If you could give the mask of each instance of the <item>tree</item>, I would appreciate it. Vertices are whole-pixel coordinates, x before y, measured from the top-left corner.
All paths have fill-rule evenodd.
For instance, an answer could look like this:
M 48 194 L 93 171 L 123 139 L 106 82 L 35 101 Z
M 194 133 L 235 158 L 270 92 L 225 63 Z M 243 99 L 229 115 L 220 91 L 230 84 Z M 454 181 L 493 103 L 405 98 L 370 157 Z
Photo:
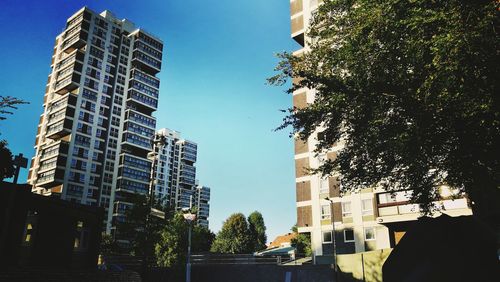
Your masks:
M 155 252 L 157 259 L 157 265 L 164 267 L 184 267 L 186 260 L 188 241 L 188 224 L 181 213 L 177 213 L 164 227 L 161 232 L 159 240 L 155 245 Z M 210 251 L 210 247 L 215 236 L 208 228 L 194 224 L 192 231 L 192 253 Z
M 250 235 L 248 231 L 248 225 L 246 219 L 244 215 L 240 213 L 235 213 L 230 216 L 223 224 L 222 228 L 217 235 L 211 247 L 211 252 L 223 253 L 238 254 L 247 253 L 251 252 L 251 240 Z
M 160 239 L 160 232 L 167 223 L 168 217 L 170 213 L 161 203 L 160 201 L 151 201 L 149 197 L 144 195 L 137 194 L 130 196 L 129 200 L 133 205 L 125 211 L 125 218 L 124 222 L 117 224 L 118 235 L 120 239 L 128 240 L 129 244 L 125 247 L 131 255 L 147 257 L 148 260 L 155 261 L 155 245 Z M 164 211 L 166 215 L 164 219 L 151 215 L 151 207 Z
M 312 255 L 311 242 L 310 234 L 308 233 L 298 233 L 298 230 L 296 225 L 294 226 L 293 226 L 291 230 L 296 234 L 295 238 L 291 238 L 291 246 L 295 248 L 297 253 L 300 254 L 305 254 L 306 256 L 310 256 Z
M 116 242 L 112 236 L 108 234 L 104 233 L 103 233 L 101 238 L 100 249 L 100 254 L 107 255 L 111 255 L 119 252 L 119 250 Z
M 262 250 L 266 248 L 267 239 L 266 232 L 266 228 L 262 214 L 257 211 L 255 211 L 248 216 L 248 221 L 249 231 L 251 243 L 251 249 L 253 252 Z
M 1 141 L 0 142 L 0 180 L 7 178 L 13 177 L 15 172 L 14 164 L 13 160 L 13 156 L 11 152 L 7 147 L 8 143 L 4 140 L 3 140 Z
M 17 109 L 16 105 L 23 104 L 28 104 L 28 102 L 24 101 L 24 100 L 9 96 L 0 96 L 0 120 L 4 120 L 6 119 L 5 114 L 13 114 L 12 109 Z
M 447 185 L 466 193 L 475 203 L 475 213 L 483 213 L 493 207 L 486 204 L 493 194 L 499 192 L 500 174 L 499 160 L 500 150 L 500 79 L 498 1 L 439 1 L 421 0 L 409 1 L 387 0 L 380 1 L 362 0 L 325 0 L 313 17 L 308 34 L 313 40 L 308 42 L 310 50 L 297 57 L 284 52 L 276 69 L 279 73 L 268 80 L 271 84 L 282 85 L 291 77 L 301 77 L 287 92 L 292 92 L 303 87 L 316 89 L 314 102 L 303 108 L 291 108 L 279 129 L 292 127 L 292 133 L 304 141 L 318 130 L 316 153 L 324 151 L 340 140 L 345 144 L 335 160 L 329 161 L 313 172 L 327 175 L 340 171 L 343 192 L 379 185 L 389 191 L 412 189 L 412 201 L 421 203 L 425 212 L 432 211 L 432 201 L 439 198 L 438 186 Z

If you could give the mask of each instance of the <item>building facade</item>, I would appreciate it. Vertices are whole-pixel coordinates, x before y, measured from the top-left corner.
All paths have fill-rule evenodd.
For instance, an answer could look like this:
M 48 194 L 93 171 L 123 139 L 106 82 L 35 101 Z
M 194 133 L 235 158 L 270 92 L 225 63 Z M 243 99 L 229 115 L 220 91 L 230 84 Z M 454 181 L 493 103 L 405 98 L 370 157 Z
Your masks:
M 371 188 L 364 189 L 358 193 L 349 193 L 340 197 L 340 187 L 339 174 L 325 179 L 319 175 L 308 175 L 308 168 L 317 168 L 327 159 L 334 160 L 343 145 L 341 141 L 322 154 L 316 154 L 314 150 L 317 144 L 317 134 L 322 128 L 318 128 L 317 132 L 311 135 L 306 142 L 296 139 L 295 145 L 296 191 L 297 223 L 299 233 L 310 233 L 313 255 L 315 263 L 332 263 L 335 242 L 336 254 L 343 254 L 354 253 L 393 247 L 404 234 L 409 222 L 417 219 L 420 215 L 419 205 L 409 203 L 411 191 L 392 194 L 379 189 Z M 290 4 L 291 18 L 291 37 L 300 45 L 300 49 L 294 52 L 297 57 L 309 50 L 308 38 L 305 32 L 313 13 L 323 1 L 319 0 L 291 0 Z M 466 198 L 452 200 L 452 195 L 443 194 L 443 200 L 435 203 L 439 207 L 443 208 L 443 212 L 453 216 L 472 214 Z M 303 88 L 293 92 L 293 107 L 304 108 L 315 100 L 315 90 Z
M 84 7 L 68 19 L 64 31 L 56 37 L 50 72 L 46 86 L 44 100 L 44 110 L 39 122 L 35 145 L 36 153 L 32 160 L 28 180 L 36 193 L 55 196 L 62 199 L 87 205 L 104 207 L 106 212 L 105 221 L 107 233 L 112 232 L 116 221 L 124 221 L 124 212 L 130 205 L 129 200 L 130 194 L 148 194 L 151 164 L 146 155 L 153 149 L 151 141 L 155 132 L 156 120 L 152 115 L 157 108 L 160 81 L 156 76 L 161 70 L 163 42 L 126 19 L 120 20 L 108 11 L 98 14 Z
M 197 208 L 197 220 L 198 224 L 204 226 L 208 228 L 209 226 L 210 196 L 210 188 L 205 186 L 199 185 L 196 188 L 195 200 L 195 204 Z
M 159 199 L 165 204 L 177 210 L 192 207 L 197 207 L 198 211 L 198 223 L 208 227 L 210 188 L 198 185 L 196 178 L 197 144 L 188 140 L 182 139 L 179 132 L 165 128 L 157 131 L 154 143 L 154 150 L 150 155 L 150 159 L 153 163 L 153 168 L 152 179 L 154 179 L 152 189 L 155 198 Z

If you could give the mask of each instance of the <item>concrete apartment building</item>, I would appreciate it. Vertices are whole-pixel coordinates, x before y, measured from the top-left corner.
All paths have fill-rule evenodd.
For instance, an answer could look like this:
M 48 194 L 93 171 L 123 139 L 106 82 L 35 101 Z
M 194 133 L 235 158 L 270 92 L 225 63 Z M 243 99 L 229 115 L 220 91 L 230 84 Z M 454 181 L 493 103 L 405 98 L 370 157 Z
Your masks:
M 188 140 L 182 139 L 180 133 L 176 131 L 165 128 L 157 131 L 155 135 L 154 144 L 154 150 L 150 154 L 150 160 L 153 161 L 153 175 L 154 183 L 152 188 L 155 197 L 162 200 L 164 204 L 177 209 L 188 208 L 192 205 L 198 208 L 198 224 L 208 227 L 210 188 L 198 185 L 196 178 L 197 144 Z
M 334 159 L 342 146 L 341 141 L 326 152 L 318 155 L 313 152 L 317 144 L 317 132 L 305 142 L 295 139 L 296 195 L 297 219 L 298 231 L 302 233 L 310 233 L 313 254 L 315 263 L 332 263 L 334 237 L 337 254 L 346 254 L 393 247 L 404 234 L 409 222 L 417 219 L 420 215 L 419 204 L 409 204 L 410 193 L 401 192 L 391 194 L 379 189 L 368 188 L 356 193 L 347 194 L 341 197 L 339 192 L 340 184 L 338 176 L 323 178 L 318 175 L 308 175 L 307 168 L 317 168 L 325 159 Z M 298 55 L 308 50 L 308 39 L 306 33 L 312 13 L 321 4 L 322 0 L 291 0 L 290 4 L 291 20 L 291 37 L 302 47 L 293 54 Z M 450 200 L 447 187 L 443 187 L 443 200 L 434 204 L 444 208 L 444 213 L 453 216 L 472 214 L 467 199 Z M 306 107 L 315 100 L 315 90 L 303 88 L 293 92 L 293 106 L 300 108 Z M 333 235 L 333 226 L 334 221 L 335 231 Z M 325 199 L 327 196 L 332 202 Z
M 40 117 L 35 145 L 36 153 L 32 160 L 28 180 L 36 193 L 55 196 L 62 199 L 87 205 L 104 207 L 106 211 L 105 219 L 106 231 L 112 233 L 114 224 L 124 219 L 124 212 L 130 205 L 129 196 L 137 193 L 146 194 L 149 190 L 151 163 L 147 156 L 152 149 L 151 141 L 155 133 L 156 120 L 152 115 L 157 108 L 160 81 L 156 76 L 161 70 L 163 44 L 161 40 L 125 19 L 118 19 L 107 10 L 99 14 L 85 7 L 80 10 L 68 19 L 64 30 L 56 37 L 51 64 L 51 71 L 46 84 L 43 113 Z

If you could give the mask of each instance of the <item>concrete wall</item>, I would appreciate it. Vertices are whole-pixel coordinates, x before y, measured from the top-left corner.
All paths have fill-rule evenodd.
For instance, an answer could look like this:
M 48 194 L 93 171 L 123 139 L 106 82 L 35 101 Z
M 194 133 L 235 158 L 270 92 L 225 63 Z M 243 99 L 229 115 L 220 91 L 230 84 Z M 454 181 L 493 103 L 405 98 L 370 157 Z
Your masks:
M 337 255 L 337 260 L 339 268 L 343 273 L 352 278 L 353 279 L 349 281 L 382 282 L 382 268 L 383 264 L 393 249 L 383 249 L 381 250 L 353 254 L 341 255 Z
M 232 282 L 236 281 L 241 282 L 315 282 L 334 282 L 334 274 L 333 269 L 329 266 L 290 266 L 268 265 L 225 265 L 193 265 L 192 272 L 192 281 L 217 282 Z

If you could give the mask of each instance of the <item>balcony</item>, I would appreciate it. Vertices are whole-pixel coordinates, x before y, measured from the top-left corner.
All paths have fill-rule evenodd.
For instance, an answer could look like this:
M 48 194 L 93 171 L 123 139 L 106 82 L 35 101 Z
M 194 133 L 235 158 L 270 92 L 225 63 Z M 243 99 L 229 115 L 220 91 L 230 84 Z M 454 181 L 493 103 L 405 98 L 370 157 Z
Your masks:
M 64 40 L 61 46 L 61 49 L 66 53 L 70 53 L 77 49 L 81 48 L 82 47 L 86 44 L 86 40 L 88 36 L 88 33 L 80 29 L 77 33 L 70 37 Z
M 133 193 L 134 195 L 135 193 L 142 194 L 147 194 L 149 191 L 149 184 L 138 182 L 131 180 L 121 178 L 117 180 L 119 181 L 118 182 L 116 191 L 119 192 Z
M 196 162 L 197 159 L 196 154 L 186 152 L 182 152 L 181 157 L 182 160 L 187 160 L 185 161 L 194 162 L 192 163 Z
M 56 140 L 67 135 L 71 133 L 71 132 L 73 121 L 69 119 L 66 118 L 62 120 L 49 125 L 46 132 L 46 137 L 52 139 Z
M 139 50 L 137 50 L 133 52 L 132 63 L 132 64 L 142 70 L 151 75 L 154 75 L 161 71 L 161 61 L 158 60 L 146 54 Z
M 137 111 L 131 109 L 127 109 L 126 112 L 126 121 L 131 121 L 149 128 L 155 130 L 156 126 L 156 122 L 155 118 L 141 113 Z
M 408 200 L 411 198 L 411 194 L 403 194 L 403 192 L 397 192 L 392 195 L 389 193 L 381 193 L 377 195 L 377 210 L 378 214 L 377 218 L 377 222 L 382 223 L 388 223 L 415 220 L 421 216 L 421 211 L 420 204 L 412 203 Z M 434 205 L 438 210 L 451 216 L 470 215 L 471 211 L 466 198 L 459 198 L 457 199 L 445 199 L 433 202 Z
M 144 150 L 150 151 L 152 148 L 151 140 L 150 138 L 146 138 L 142 136 L 132 133 L 128 132 L 123 134 L 123 140 L 124 144 L 128 144 L 138 148 Z
M 64 169 L 57 168 L 57 169 L 52 170 L 37 174 L 36 186 L 47 188 L 53 187 L 59 185 L 63 183 L 64 175 Z
M 62 155 L 63 156 L 67 156 L 69 146 L 68 142 L 64 141 L 58 141 L 60 142 L 49 144 L 51 145 L 47 147 L 43 147 L 42 150 L 40 157 L 40 161 L 43 162 L 43 161 L 54 157 L 54 156 L 58 156 Z
M 150 173 L 151 165 L 152 165 L 151 161 L 132 155 L 124 153 L 123 152 L 120 156 L 120 168 L 125 167 L 123 166 L 129 167 L 140 170 L 144 172 Z
M 61 80 L 56 82 L 54 85 L 54 89 L 56 93 L 60 94 L 64 94 L 69 92 L 79 87 L 80 75 L 76 73 L 72 72 L 74 73 L 70 76 Z
M 141 93 L 137 91 L 131 89 L 128 93 L 127 103 L 135 103 L 137 106 L 145 108 L 144 110 L 147 112 L 152 112 L 157 110 L 158 103 L 157 99 Z

